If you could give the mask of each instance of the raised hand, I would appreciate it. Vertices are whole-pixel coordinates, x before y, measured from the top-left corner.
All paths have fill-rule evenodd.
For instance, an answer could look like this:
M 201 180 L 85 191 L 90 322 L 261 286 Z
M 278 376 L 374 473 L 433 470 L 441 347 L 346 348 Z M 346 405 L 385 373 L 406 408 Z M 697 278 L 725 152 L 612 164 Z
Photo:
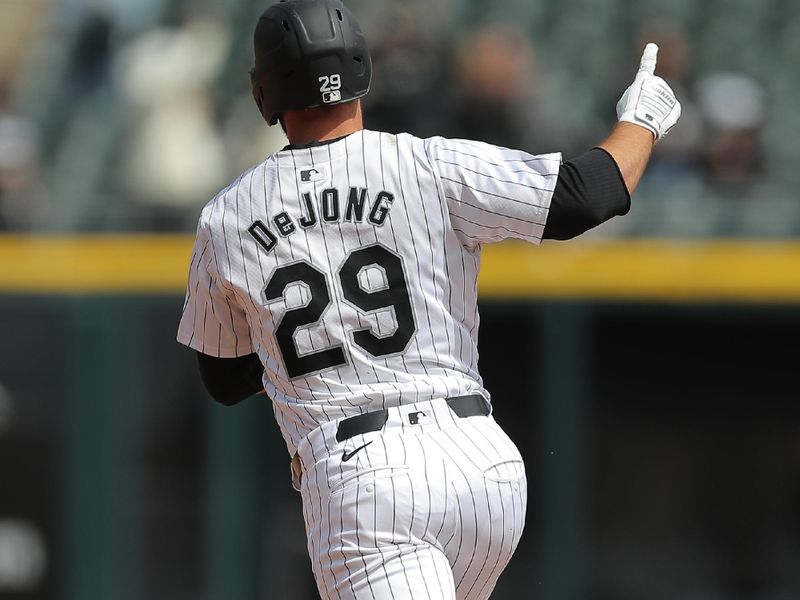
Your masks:
M 661 78 L 655 75 L 655 71 L 657 63 L 658 47 L 655 43 L 650 43 L 645 47 L 642 57 L 639 70 L 634 81 L 624 93 L 617 105 L 617 112 L 618 120 L 632 123 L 650 130 L 657 140 L 665 136 L 677 122 L 681 113 L 681 106 L 670 86 Z

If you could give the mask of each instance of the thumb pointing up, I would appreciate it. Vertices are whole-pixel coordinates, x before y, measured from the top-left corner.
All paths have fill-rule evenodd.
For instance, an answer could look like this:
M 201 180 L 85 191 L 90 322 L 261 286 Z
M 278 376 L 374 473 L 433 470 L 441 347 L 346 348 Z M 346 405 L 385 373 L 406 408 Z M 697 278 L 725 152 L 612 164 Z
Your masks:
M 653 43 L 648 43 L 645 48 L 642 56 L 639 71 L 643 71 L 649 73 L 650 75 L 654 75 L 657 62 L 657 58 L 659 47 Z
M 617 105 L 617 115 L 619 121 L 632 123 L 650 130 L 658 140 L 666 135 L 679 119 L 681 111 L 681 106 L 673 91 L 663 79 L 655 75 L 659 47 L 653 43 L 648 43 L 643 52 L 639 69 L 633 83 L 626 89 Z

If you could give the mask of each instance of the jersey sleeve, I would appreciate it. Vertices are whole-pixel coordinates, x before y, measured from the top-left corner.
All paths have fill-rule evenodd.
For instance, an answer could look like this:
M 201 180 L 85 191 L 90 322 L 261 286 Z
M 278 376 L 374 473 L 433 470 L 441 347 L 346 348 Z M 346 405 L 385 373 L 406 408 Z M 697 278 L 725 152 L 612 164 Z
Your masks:
M 470 247 L 511 238 L 517 238 L 537 244 L 541 242 L 561 163 L 561 153 L 533 155 L 480 142 L 435 137 L 426 140 L 427 153 L 441 186 L 454 230 L 465 246 Z
M 246 315 L 230 292 L 222 286 L 217 268 L 216 257 L 210 233 L 201 217 L 190 265 L 188 283 L 183 312 L 178 329 L 177 341 L 206 355 L 222 358 L 234 358 L 253 353 L 249 324 Z

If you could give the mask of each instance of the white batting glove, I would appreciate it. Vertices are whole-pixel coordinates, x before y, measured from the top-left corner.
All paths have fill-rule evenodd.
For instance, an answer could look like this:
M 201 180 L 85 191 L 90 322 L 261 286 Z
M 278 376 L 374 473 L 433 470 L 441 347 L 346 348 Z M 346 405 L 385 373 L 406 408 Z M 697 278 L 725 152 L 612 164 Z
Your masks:
M 632 123 L 649 129 L 655 136 L 656 140 L 663 138 L 677 122 L 681 113 L 681 105 L 670 86 L 661 78 L 654 75 L 659 47 L 653 43 L 648 43 L 644 50 L 639 70 L 633 83 L 624 93 L 616 107 L 618 120 Z

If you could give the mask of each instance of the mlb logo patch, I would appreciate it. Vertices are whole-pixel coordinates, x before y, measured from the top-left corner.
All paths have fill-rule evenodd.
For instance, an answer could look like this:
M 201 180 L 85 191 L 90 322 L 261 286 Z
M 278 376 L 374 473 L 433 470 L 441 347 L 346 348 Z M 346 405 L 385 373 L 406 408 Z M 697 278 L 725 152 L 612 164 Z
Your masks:
M 312 181 L 312 178 L 318 176 L 320 172 L 315 169 L 311 169 L 307 170 L 301 171 L 301 182 L 308 182 Z
M 412 412 L 407 415 L 408 419 L 410 425 L 417 425 L 427 419 L 426 413 L 421 411 Z
M 306 183 L 311 182 L 315 182 L 323 180 L 327 178 L 327 173 L 323 166 L 318 168 L 314 168 L 304 169 L 300 171 L 300 181 Z
M 327 92 L 323 92 L 323 103 L 332 103 L 341 101 L 341 91 L 329 91 Z

